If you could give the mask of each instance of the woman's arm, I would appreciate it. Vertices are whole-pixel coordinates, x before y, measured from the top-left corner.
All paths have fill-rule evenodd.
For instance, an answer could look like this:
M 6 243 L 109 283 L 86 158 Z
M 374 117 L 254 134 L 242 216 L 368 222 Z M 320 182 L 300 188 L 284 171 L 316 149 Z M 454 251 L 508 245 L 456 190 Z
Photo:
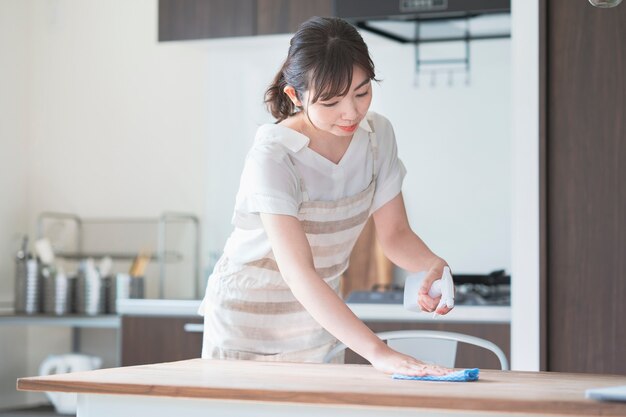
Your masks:
M 324 281 L 315 270 L 310 246 L 300 222 L 296 217 L 285 215 L 261 214 L 261 218 L 281 273 L 296 298 L 319 324 L 354 351 L 368 360 L 379 370 L 389 373 L 401 373 L 409 375 L 439 375 L 448 372 L 445 368 L 427 365 L 408 356 L 394 351 L 383 342 L 362 322 L 354 314 L 334 291 Z
M 435 311 L 439 299 L 433 299 L 428 294 L 430 287 L 435 280 L 440 279 L 443 273 L 443 267 L 448 264 L 441 258 L 434 254 L 420 238 L 410 228 L 402 195 L 401 193 L 373 213 L 373 217 L 377 236 L 385 254 L 393 263 L 402 268 L 412 272 L 426 270 L 427 274 L 419 291 L 418 302 L 424 311 Z M 444 307 L 436 310 L 437 314 L 447 314 L 451 309 Z

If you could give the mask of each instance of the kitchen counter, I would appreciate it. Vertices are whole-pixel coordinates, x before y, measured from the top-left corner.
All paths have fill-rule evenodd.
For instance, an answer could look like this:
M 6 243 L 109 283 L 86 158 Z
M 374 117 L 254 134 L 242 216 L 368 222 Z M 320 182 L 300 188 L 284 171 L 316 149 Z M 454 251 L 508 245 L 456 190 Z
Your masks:
M 466 322 L 477 323 L 510 323 L 511 311 L 510 306 L 457 306 L 447 315 L 434 318 L 432 314 L 411 312 L 407 310 L 400 304 L 370 304 L 348 303 L 349 308 L 362 320 L 367 321 L 445 322 L 460 323 Z M 161 316 L 197 316 L 197 310 L 200 304 L 200 300 L 170 300 L 148 299 L 129 299 L 127 300 L 119 300 L 117 306 L 118 314 L 124 315 Z
M 476 415 L 513 415 L 626 416 L 626 403 L 596 401 L 584 398 L 585 389 L 626 384 L 626 376 L 532 372 L 482 371 L 479 381 L 466 383 L 395 380 L 366 365 L 308 364 L 193 359 L 185 361 L 18 379 L 17 390 L 78 392 L 78 415 L 82 417 L 126 416 L 147 415 L 154 417 L 181 415 L 188 417 L 213 415 L 298 416 L 328 415 L 339 416 L 406 416 L 418 414 L 441 416 Z

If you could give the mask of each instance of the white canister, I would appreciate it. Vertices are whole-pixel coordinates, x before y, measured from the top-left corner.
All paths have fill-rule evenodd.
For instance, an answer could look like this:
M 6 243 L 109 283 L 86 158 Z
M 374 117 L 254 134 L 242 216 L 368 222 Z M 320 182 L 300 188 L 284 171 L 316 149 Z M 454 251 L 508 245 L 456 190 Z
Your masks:
M 41 376 L 93 370 L 101 367 L 103 360 L 99 357 L 81 354 L 71 353 L 70 354 L 52 355 L 46 358 L 40 365 L 39 373 Z M 76 414 L 77 408 L 77 393 L 46 392 L 47 396 L 59 414 Z

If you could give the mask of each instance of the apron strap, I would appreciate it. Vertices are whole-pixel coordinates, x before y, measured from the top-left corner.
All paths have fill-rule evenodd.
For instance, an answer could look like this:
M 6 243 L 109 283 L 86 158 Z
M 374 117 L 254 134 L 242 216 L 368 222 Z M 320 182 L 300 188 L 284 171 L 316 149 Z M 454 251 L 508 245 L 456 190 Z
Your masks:
M 378 144 L 376 134 L 373 123 L 368 119 L 366 119 L 371 131 L 368 135 L 369 137 L 369 143 L 372 154 L 372 181 L 375 181 L 376 177 L 376 169 L 378 157 Z

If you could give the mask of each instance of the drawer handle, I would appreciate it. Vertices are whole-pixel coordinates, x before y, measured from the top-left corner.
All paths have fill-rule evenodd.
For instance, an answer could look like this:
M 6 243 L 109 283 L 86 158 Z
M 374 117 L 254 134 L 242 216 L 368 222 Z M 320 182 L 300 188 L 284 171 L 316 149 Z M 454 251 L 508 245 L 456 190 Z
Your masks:
M 185 324 L 184 325 L 184 329 L 186 332 L 195 333 L 202 333 L 203 331 L 203 324 L 193 323 L 187 323 Z

